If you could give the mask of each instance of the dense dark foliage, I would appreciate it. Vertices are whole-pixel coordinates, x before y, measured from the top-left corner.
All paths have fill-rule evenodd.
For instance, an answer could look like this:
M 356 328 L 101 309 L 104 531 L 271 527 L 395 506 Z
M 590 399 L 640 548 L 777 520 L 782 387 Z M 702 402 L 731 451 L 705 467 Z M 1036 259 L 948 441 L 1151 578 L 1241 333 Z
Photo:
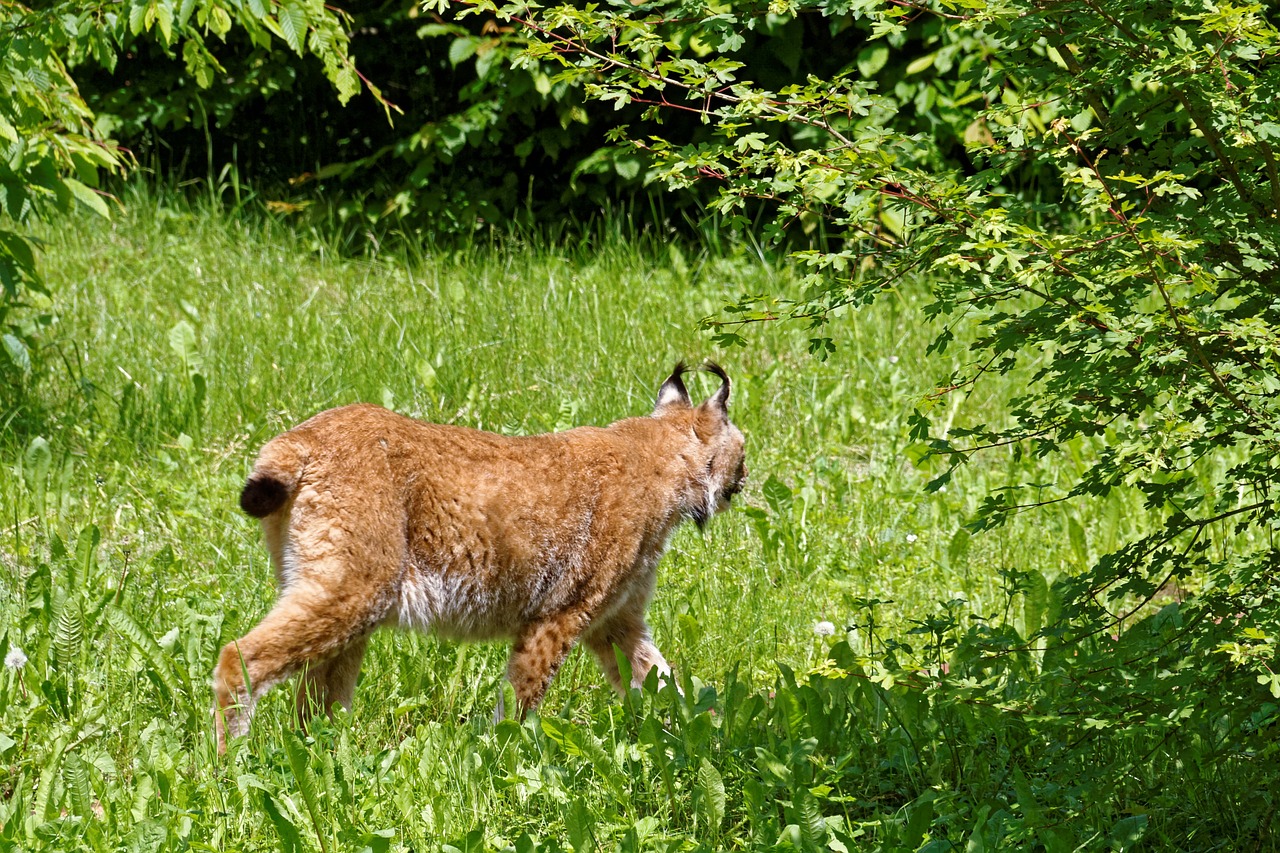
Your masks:
M 115 137 L 170 180 L 215 178 L 232 165 L 243 183 L 270 190 L 286 207 L 322 198 L 341 207 L 343 216 L 466 232 L 482 224 L 536 224 L 568 215 L 589 219 L 604 210 L 626 209 L 643 221 L 662 219 L 684 225 L 714 190 L 670 196 L 649 185 L 650 156 L 609 140 L 610 130 L 626 125 L 640 137 L 659 128 L 645 103 L 599 104 L 585 98 L 582 79 L 559 79 L 557 62 L 529 61 L 522 52 L 530 32 L 490 16 L 448 21 L 409 2 L 393 2 L 352 11 L 350 53 L 394 110 L 368 95 L 340 105 L 316 58 L 254 44 L 246 34 L 233 32 L 215 53 L 227 72 L 203 90 L 194 87 L 185 66 L 160 46 L 141 42 L 110 72 L 86 66 L 81 77 L 87 100 Z M 894 45 L 870 41 L 871 22 L 849 11 L 778 15 L 759 9 L 752 27 L 741 31 L 731 52 L 746 77 L 771 90 L 814 76 L 825 79 L 853 73 L 879 82 L 897 108 L 881 118 L 900 132 L 928 131 L 938 143 L 929 166 L 969 166 L 962 139 L 973 116 L 928 81 L 952 73 L 956 59 L 933 54 L 942 33 L 936 21 L 924 21 L 903 32 Z M 662 135 L 693 144 L 711 139 L 711 130 L 695 110 L 665 116 Z M 672 32 L 678 55 L 697 58 L 712 48 L 694 25 L 677 25 Z M 773 132 L 799 148 L 819 143 L 810 129 L 778 125 Z M 934 57 L 923 73 L 906 73 L 925 56 Z

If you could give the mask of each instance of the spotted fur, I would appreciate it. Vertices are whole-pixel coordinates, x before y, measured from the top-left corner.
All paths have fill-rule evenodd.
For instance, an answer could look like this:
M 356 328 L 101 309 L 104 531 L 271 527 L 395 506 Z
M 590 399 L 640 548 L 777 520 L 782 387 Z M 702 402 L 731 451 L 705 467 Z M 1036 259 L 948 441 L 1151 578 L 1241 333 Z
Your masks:
M 683 383 L 683 364 L 662 384 L 652 415 L 546 435 L 515 437 L 416 421 L 368 404 L 325 411 L 265 444 L 240 499 L 245 512 L 260 517 L 280 588 L 276 605 L 252 631 L 223 648 L 213 678 L 218 749 L 225 752 L 227 737 L 245 733 L 253 707 L 267 689 L 300 672 L 297 700 L 300 716 L 338 704 L 349 708 L 368 637 L 380 625 L 414 628 L 461 640 L 512 639 L 507 675 L 523 713 L 537 706 L 572 646 L 583 639 L 616 689 L 623 689 L 614 647 L 627 658 L 637 686 L 652 668 L 669 675 L 669 667 L 654 644 L 643 614 L 654 591 L 657 564 L 675 527 L 686 518 L 700 525 L 727 507 L 746 477 L 742 433 L 728 420 L 729 380 L 722 368 L 705 365 L 723 384 L 708 400 L 694 407 Z

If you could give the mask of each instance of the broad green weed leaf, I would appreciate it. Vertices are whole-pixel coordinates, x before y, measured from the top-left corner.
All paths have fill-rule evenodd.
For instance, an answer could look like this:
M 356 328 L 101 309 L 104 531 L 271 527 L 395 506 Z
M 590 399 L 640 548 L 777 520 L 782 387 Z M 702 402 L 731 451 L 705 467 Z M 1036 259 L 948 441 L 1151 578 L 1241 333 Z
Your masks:
M 54 640 L 57 667 L 70 679 L 75 679 L 83 635 L 83 622 L 79 597 L 68 597 L 60 608 Z
M 148 819 L 140 819 L 136 825 L 132 828 L 125 840 L 125 849 L 132 853 L 156 853 L 163 850 L 170 834 L 164 825 L 154 820 Z
M 32 368 L 30 353 L 26 345 L 21 339 L 10 333 L 5 333 L 0 339 L 11 363 L 25 376 L 29 376 Z
M 1130 850 L 1142 840 L 1146 833 L 1149 821 L 1148 815 L 1136 815 L 1119 820 L 1111 829 L 1110 838 L 1113 848 L 1121 853 Z
M 1049 604 L 1049 586 L 1043 574 L 1037 571 L 1030 571 L 1026 577 L 1026 584 L 1024 590 L 1024 619 L 1023 634 L 1025 638 L 1031 638 L 1045 623 L 1045 617 Z
M 590 811 L 584 801 L 580 798 L 574 798 L 565 814 L 565 823 L 569 841 L 576 853 L 583 853 L 596 849 L 598 845 L 595 839 L 595 822 Z
M 396 838 L 396 829 L 383 829 L 366 833 L 363 838 L 364 847 L 358 848 L 357 853 L 386 853 L 390 850 L 392 841 Z
M 310 765 L 310 754 L 299 737 L 291 732 L 285 732 L 283 737 L 285 753 L 296 785 L 301 795 L 321 849 L 326 853 L 329 849 L 326 829 L 322 824 L 321 818 L 322 812 L 316 776 Z
M 1072 513 L 1067 519 L 1068 534 L 1069 540 L 1080 566 L 1089 565 L 1089 552 L 1084 528 Z
M 170 348 L 181 360 L 185 368 L 189 370 L 197 370 L 201 363 L 196 332 L 194 328 L 188 321 L 184 319 L 175 324 L 169 331 L 168 336 Z
M 307 849 L 302 842 L 298 828 L 288 816 L 288 813 L 279 807 L 271 793 L 264 790 L 262 797 L 263 808 L 271 823 L 275 827 L 283 853 L 304 853 Z
M 541 718 L 543 732 L 570 755 L 586 758 L 593 766 L 598 776 L 613 792 L 618 798 L 624 798 L 625 792 L 622 784 L 623 775 L 613 759 L 604 748 L 599 738 L 587 728 L 558 718 L 548 716 Z
M 704 755 L 698 766 L 696 789 L 701 813 L 713 837 L 718 836 L 720 827 L 724 819 L 726 808 L 727 797 L 722 776 Z
M 154 637 L 126 612 L 118 607 L 112 606 L 107 609 L 107 618 L 112 627 L 138 649 L 148 667 L 147 673 L 161 690 L 166 700 L 172 702 L 184 692 L 171 666 L 169 657 L 164 653 Z
M 38 824 L 49 817 L 50 800 L 54 787 L 54 781 L 62 764 L 62 758 L 68 744 L 68 737 L 65 733 L 58 736 L 42 757 L 40 765 L 41 769 L 36 790 L 32 814 Z M 28 840 L 35 840 L 29 830 Z M 34 828 L 31 824 L 27 826 Z
M 23 455 L 22 474 L 27 489 L 32 495 L 35 511 L 42 517 L 46 510 L 46 495 L 49 483 L 49 473 L 52 466 L 52 452 L 48 441 L 39 435 L 32 439 Z
M 770 474 L 762 487 L 762 491 L 768 504 L 775 514 L 785 515 L 790 508 L 793 497 L 793 492 L 789 487 L 774 475 Z

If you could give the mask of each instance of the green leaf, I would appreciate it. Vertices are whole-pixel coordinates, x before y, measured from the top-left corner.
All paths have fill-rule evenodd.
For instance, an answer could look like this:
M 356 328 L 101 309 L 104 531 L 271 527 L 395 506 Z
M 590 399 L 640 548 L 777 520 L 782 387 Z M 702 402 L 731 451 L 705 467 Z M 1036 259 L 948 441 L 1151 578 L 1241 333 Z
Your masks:
M 1149 820 L 1148 816 L 1144 814 L 1128 817 L 1120 820 L 1111 828 L 1110 837 L 1113 848 L 1121 853 L 1130 849 L 1139 842 L 1145 836 Z
M 0 339 L 11 363 L 25 376 L 29 376 L 32 369 L 32 364 L 29 351 L 25 343 L 13 334 L 5 333 Z
M 932 52 L 916 59 L 906 65 L 905 72 L 908 75 L 913 75 L 921 72 L 929 68 L 933 65 L 936 56 L 936 52 Z
M 107 610 L 107 620 L 115 630 L 129 641 L 141 654 L 147 665 L 147 673 L 161 691 L 167 701 L 172 701 L 184 692 L 173 670 L 169 656 L 165 654 L 154 637 L 125 611 L 113 606 Z
M 356 853 L 386 853 L 390 850 L 391 844 L 396 835 L 396 829 L 388 829 L 376 830 L 365 834 L 362 838 L 363 846 Z
M 262 798 L 264 810 L 275 829 L 280 840 L 283 853 L 304 853 L 307 849 L 302 842 L 299 830 L 287 813 L 278 806 L 272 794 L 264 789 Z
M 911 806 L 907 807 L 907 817 L 903 830 L 902 845 L 905 849 L 912 850 L 918 849 L 923 841 L 925 835 L 931 827 L 935 813 L 935 802 L 936 794 L 930 790 L 917 799 Z
M 717 836 L 725 815 L 727 799 L 723 778 L 719 772 L 711 763 L 706 756 L 702 756 L 697 773 L 696 792 L 701 814 L 712 834 Z
M 454 39 L 450 44 L 448 52 L 448 58 L 451 65 L 456 66 L 461 64 L 475 54 L 480 40 L 470 36 L 462 36 Z
M 590 810 L 581 798 L 574 798 L 565 816 L 565 824 L 570 844 L 576 853 L 584 853 L 596 849 L 595 834 L 595 822 Z
M 623 775 L 615 760 L 604 748 L 599 738 L 587 728 L 555 717 L 547 716 L 540 719 L 543 732 L 569 755 L 586 758 L 593 765 L 598 777 L 620 800 L 625 798 L 626 792 L 622 785 Z
M 1087 566 L 1089 561 L 1089 552 L 1084 528 L 1073 513 L 1067 517 L 1068 538 L 1079 566 Z
M 214 6 L 209 10 L 208 20 L 208 24 L 211 31 L 220 38 L 224 38 L 230 30 L 232 25 L 232 21 L 230 16 L 226 10 L 220 6 Z
M 67 177 L 63 179 L 64 185 L 69 189 L 76 200 L 104 218 L 110 219 L 110 211 L 104 199 L 101 195 L 74 178 Z
M 296 734 L 285 731 L 283 735 L 284 750 L 295 782 L 301 795 L 322 850 L 328 853 L 327 833 L 321 823 L 321 813 L 316 776 L 310 766 L 310 756 L 305 746 Z
M 165 45 L 173 44 L 173 33 L 172 28 L 174 15 L 170 0 L 154 0 L 153 4 L 155 19 L 155 23 L 159 26 Z
M 762 487 L 762 491 L 769 506 L 778 515 L 786 514 L 789 510 L 793 499 L 793 493 L 790 488 L 773 474 L 769 475 Z
M 890 53 L 888 45 L 881 43 L 875 43 L 861 49 L 858 53 L 856 62 L 858 70 L 862 77 L 867 78 L 875 76 L 878 72 L 884 68 L 888 61 Z
M 299 5 L 282 5 L 277 13 L 277 18 L 281 34 L 288 45 L 301 57 L 308 25 L 306 11 Z
M 1033 828 L 1041 826 L 1043 822 L 1043 814 L 1027 780 L 1025 775 L 1020 767 L 1014 766 L 1012 773 L 1012 779 L 1017 797 L 1018 806 L 1026 817 L 1028 824 Z
M 52 465 L 52 451 L 48 442 L 43 436 L 34 436 L 23 455 L 22 475 L 27 488 L 35 492 L 41 492 L 46 486 L 48 479 L 48 475 Z
M 201 361 L 195 329 L 186 319 L 180 321 L 171 328 L 168 334 L 169 347 L 180 359 L 183 365 L 189 370 L 198 368 Z
M 129 27 L 130 31 L 134 36 L 138 36 L 144 31 L 147 14 L 148 14 L 149 4 L 140 0 L 133 0 L 132 4 L 129 8 Z
M 639 175 L 642 166 L 642 162 L 639 157 L 631 156 L 623 156 L 615 158 L 614 163 L 615 170 L 619 176 L 625 180 L 633 180 Z
M 24 238 L 10 231 L 0 230 L 0 278 L 3 282 L 5 294 L 11 299 L 16 298 L 20 286 L 24 285 L 33 289 L 42 290 L 39 280 L 36 276 L 34 255 L 30 243 Z
M 360 91 L 360 82 L 353 68 L 345 65 L 338 73 L 334 81 L 335 86 L 338 90 L 339 99 L 341 103 L 345 104 Z

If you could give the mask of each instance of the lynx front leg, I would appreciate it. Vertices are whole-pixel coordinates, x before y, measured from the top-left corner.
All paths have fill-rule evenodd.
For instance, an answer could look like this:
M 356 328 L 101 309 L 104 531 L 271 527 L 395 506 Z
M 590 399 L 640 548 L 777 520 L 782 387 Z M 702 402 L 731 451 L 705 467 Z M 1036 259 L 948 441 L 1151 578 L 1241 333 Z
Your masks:
M 661 679 L 670 679 L 671 673 L 669 665 L 652 641 L 651 634 L 642 614 L 623 612 L 598 625 L 593 625 L 585 639 L 611 684 L 620 692 L 624 690 L 614 649 L 616 645 L 628 660 L 631 670 L 631 687 L 642 687 L 651 669 L 656 669 Z
M 249 634 L 224 646 L 214 672 L 215 724 L 218 752 L 225 753 L 227 739 L 247 732 L 253 708 L 265 692 L 310 663 L 324 661 L 364 636 L 378 620 L 363 604 L 335 598 L 318 591 L 294 590 L 278 601 L 270 613 Z M 338 687 L 346 688 L 358 667 L 341 669 Z
M 549 685 L 588 622 L 583 613 L 575 612 L 555 616 L 526 626 L 517 636 L 508 665 L 508 679 L 513 687 L 522 718 L 540 704 Z

